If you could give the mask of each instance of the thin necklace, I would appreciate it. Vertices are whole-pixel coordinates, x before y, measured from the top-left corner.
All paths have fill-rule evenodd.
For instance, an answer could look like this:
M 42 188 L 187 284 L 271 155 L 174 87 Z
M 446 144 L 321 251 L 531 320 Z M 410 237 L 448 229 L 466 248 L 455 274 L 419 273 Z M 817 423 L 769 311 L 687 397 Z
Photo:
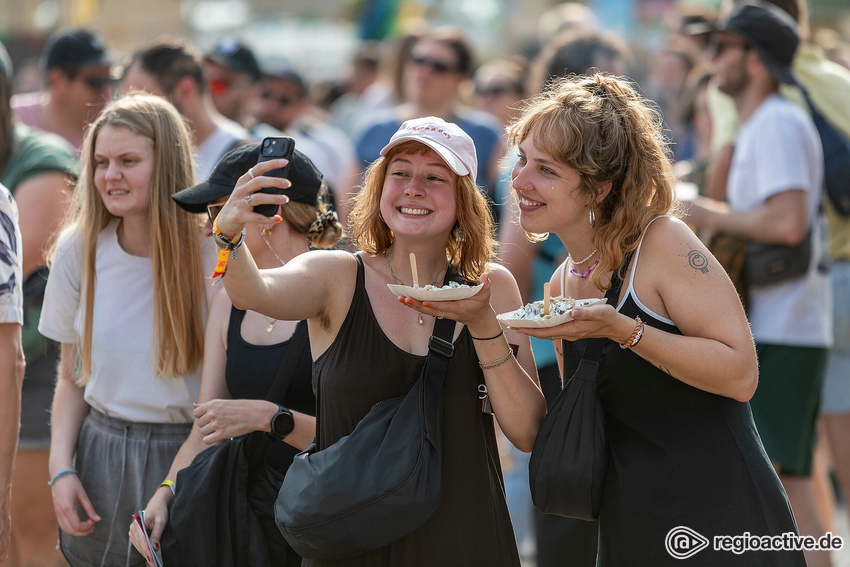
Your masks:
M 266 236 L 263 230 L 258 227 L 258 230 L 266 245 L 271 252 L 281 265 L 284 266 L 286 262 L 279 257 L 271 245 Z M 277 320 L 267 316 L 263 315 L 269 322 L 269 323 L 265 330 L 267 334 L 272 332 L 274 330 Z
M 593 255 L 597 253 L 598 249 L 594 248 L 592 252 L 589 254 L 583 259 L 579 261 L 577 261 L 573 260 L 571 256 L 570 257 L 571 262 L 576 266 L 580 265 L 588 261 Z
M 405 285 L 396 275 L 393 268 L 392 263 L 388 255 L 388 249 L 385 249 L 383 253 L 389 267 L 390 272 L 395 282 L 400 285 Z M 421 313 L 418 313 L 418 325 L 424 325 L 424 320 Z M 448 260 L 446 266 L 446 272 L 448 268 Z M 443 276 L 445 278 L 445 272 Z

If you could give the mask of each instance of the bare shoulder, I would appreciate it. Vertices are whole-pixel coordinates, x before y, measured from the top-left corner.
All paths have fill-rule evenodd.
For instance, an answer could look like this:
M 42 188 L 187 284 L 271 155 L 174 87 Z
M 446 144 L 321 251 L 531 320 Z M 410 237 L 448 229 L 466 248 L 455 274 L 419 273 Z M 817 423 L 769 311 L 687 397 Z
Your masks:
M 518 308 L 522 303 L 520 292 L 513 274 L 505 267 L 495 263 L 489 263 L 487 269 L 491 284 L 491 301 L 494 307 L 507 311 Z
M 487 272 L 489 275 L 491 283 L 494 289 L 505 287 L 511 288 L 516 287 L 516 280 L 510 270 L 498 263 L 487 263 Z
M 658 261 L 667 262 L 673 259 L 681 259 L 674 264 L 695 269 L 703 269 L 709 262 L 710 254 L 704 245 L 693 231 L 681 220 L 669 217 L 661 217 L 653 222 L 648 228 L 641 247 L 641 263 Z

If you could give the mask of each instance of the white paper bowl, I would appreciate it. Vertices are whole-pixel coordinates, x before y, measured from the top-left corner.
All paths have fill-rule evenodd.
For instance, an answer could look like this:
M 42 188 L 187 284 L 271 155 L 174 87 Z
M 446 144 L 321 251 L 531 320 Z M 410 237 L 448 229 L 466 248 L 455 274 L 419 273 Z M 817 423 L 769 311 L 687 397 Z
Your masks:
M 470 286 L 464 285 L 460 287 L 443 289 L 439 288 L 434 288 L 426 289 L 421 287 L 419 288 L 395 284 L 387 284 L 390 291 L 399 296 L 411 297 L 420 301 L 445 301 L 466 299 L 475 295 L 482 288 L 483 284 L 479 284 L 475 286 Z
M 514 328 L 544 328 L 556 326 L 573 320 L 569 311 L 563 314 L 543 316 L 533 319 L 529 319 L 521 318 L 522 309 L 497 315 L 497 319 L 502 323 Z M 590 305 L 607 302 L 607 298 L 594 298 L 592 299 L 583 299 L 575 300 L 575 307 Z M 541 303 L 541 300 L 533 303 Z

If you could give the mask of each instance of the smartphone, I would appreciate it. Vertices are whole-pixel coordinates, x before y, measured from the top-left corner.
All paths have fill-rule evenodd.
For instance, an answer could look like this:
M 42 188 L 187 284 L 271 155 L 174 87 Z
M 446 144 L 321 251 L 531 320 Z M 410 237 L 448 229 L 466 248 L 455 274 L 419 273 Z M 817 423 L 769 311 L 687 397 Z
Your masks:
M 155 551 L 151 542 L 146 528 L 145 519 L 145 514 L 144 510 L 140 510 L 135 514 L 133 514 L 133 519 L 140 527 L 143 533 L 151 556 L 154 562 L 154 567 L 163 567 L 163 564 L 161 552 Z
M 279 137 L 267 137 L 261 142 L 260 151 L 259 162 L 262 162 L 284 158 L 291 161 L 295 144 L 293 138 L 286 136 Z M 278 205 L 269 204 L 271 205 L 259 205 L 254 207 L 254 211 L 269 217 L 273 216 L 278 210 Z M 288 163 L 285 167 L 269 171 L 264 176 L 287 178 L 290 168 Z M 283 190 L 279 188 L 263 188 L 259 192 L 275 194 L 282 194 Z

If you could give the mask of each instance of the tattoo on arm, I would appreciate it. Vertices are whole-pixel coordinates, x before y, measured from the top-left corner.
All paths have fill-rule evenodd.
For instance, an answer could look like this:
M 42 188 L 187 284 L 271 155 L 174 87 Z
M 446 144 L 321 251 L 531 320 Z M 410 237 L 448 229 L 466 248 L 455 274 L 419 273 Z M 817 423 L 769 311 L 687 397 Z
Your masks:
M 691 250 L 688 255 L 688 261 L 690 266 L 696 270 L 700 271 L 704 274 L 708 274 L 708 259 L 704 254 L 697 250 Z

